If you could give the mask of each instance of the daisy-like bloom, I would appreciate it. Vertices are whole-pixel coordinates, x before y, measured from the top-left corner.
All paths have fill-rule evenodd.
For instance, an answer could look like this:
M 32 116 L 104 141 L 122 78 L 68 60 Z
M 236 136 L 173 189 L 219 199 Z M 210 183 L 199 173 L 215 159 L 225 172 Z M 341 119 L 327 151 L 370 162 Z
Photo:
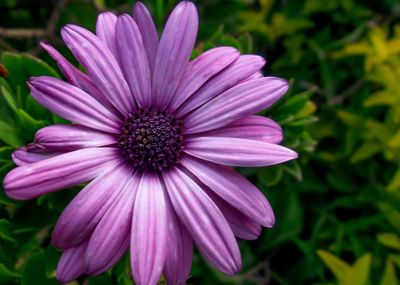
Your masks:
M 298 157 L 294 151 L 279 145 L 282 139 L 282 129 L 274 121 L 254 114 L 272 105 L 288 90 L 285 80 L 273 77 L 263 77 L 260 71 L 266 61 L 255 55 L 241 55 L 238 50 L 230 47 L 213 48 L 190 61 L 198 29 L 198 14 L 192 2 L 183 1 L 172 11 L 160 39 L 148 10 L 142 3 L 137 2 L 132 16 L 125 14 L 118 17 L 111 13 L 104 13 L 99 16 L 95 33 L 74 25 L 67 25 L 61 30 L 62 38 L 88 74 L 81 72 L 48 44 L 42 42 L 42 47 L 55 59 L 68 82 L 46 76 L 33 78 L 28 82 L 32 95 L 36 101 L 59 116 L 74 123 L 67 125 L 52 125 L 39 130 L 32 144 L 17 150 L 13 155 L 17 168 L 8 173 L 3 182 L 8 197 L 20 200 L 30 199 L 89 181 L 64 210 L 52 233 L 52 244 L 63 251 L 57 270 L 57 278 L 62 282 L 68 282 L 84 274 L 93 275 L 100 274 L 114 265 L 129 248 L 132 272 L 136 284 L 147 285 L 156 284 L 163 273 L 169 285 L 185 284 L 190 271 L 194 243 L 208 263 L 230 276 L 241 269 L 241 257 L 235 237 L 252 240 L 260 234 L 261 226 L 273 227 L 274 217 L 270 204 L 263 195 L 253 184 L 233 170 L 233 166 L 249 167 L 275 165 Z

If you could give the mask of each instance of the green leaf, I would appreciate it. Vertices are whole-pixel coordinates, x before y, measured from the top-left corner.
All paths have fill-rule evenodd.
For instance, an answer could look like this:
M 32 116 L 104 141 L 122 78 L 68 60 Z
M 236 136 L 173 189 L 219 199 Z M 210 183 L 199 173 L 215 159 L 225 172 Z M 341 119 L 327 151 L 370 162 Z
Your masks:
M 376 137 L 381 143 L 385 145 L 391 140 L 392 136 L 392 130 L 385 124 L 373 120 L 369 120 L 366 122 L 366 126 L 370 133 Z
M 21 57 L 22 65 L 24 68 L 27 75 L 32 76 L 49 76 L 57 78 L 60 78 L 57 72 L 49 65 L 44 61 L 40 59 L 27 54 L 22 54 Z
M 36 120 L 23 110 L 19 108 L 18 112 L 19 118 L 21 122 L 21 126 L 22 126 L 24 133 L 23 131 L 24 136 L 27 140 L 31 140 L 37 130 L 43 127 L 47 124 L 46 121 L 42 120 Z
M 399 269 L 400 267 L 400 254 L 393 254 L 389 255 L 390 258 Z
M 351 267 L 351 266 L 337 257 L 326 251 L 322 250 L 317 250 L 317 253 L 319 256 L 329 268 L 332 272 L 339 282 L 343 282 L 350 273 L 352 268 Z
M 367 141 L 358 148 L 354 153 L 351 158 L 351 162 L 353 163 L 357 163 L 361 161 L 365 160 L 380 152 L 384 149 L 382 145 L 379 143 Z
M 2 85 L 0 90 L 2 94 L 6 100 L 6 101 L 11 108 L 15 112 L 17 112 L 17 104 L 12 94 L 3 86 Z
M 34 57 L 30 55 L 24 54 L 20 54 L 8 52 L 3 52 L 1 58 L 4 65 L 9 71 L 9 75 L 7 79 L 9 83 L 11 88 L 16 92 L 19 87 L 24 89 L 26 94 L 28 90 L 26 82 L 29 78 L 33 76 L 41 76 L 45 75 L 60 78 L 57 72 L 45 62 L 40 59 Z
M 391 205 L 388 203 L 384 202 L 381 202 L 377 203 L 377 205 L 378 207 L 392 226 L 399 232 L 400 232 L 400 223 L 399 225 L 400 217 L 400 212 Z
M 252 53 L 253 51 L 253 40 L 252 36 L 248 33 L 246 33 L 242 35 L 238 38 L 239 43 L 242 48 L 241 52 L 244 53 Z
M 298 112 L 306 105 L 310 98 L 312 93 L 310 91 L 306 91 L 292 96 L 281 106 L 276 110 L 277 113 L 286 114 L 290 114 L 294 115 Z
M 235 47 L 236 48 L 242 52 L 245 50 L 242 47 L 240 42 L 235 38 L 230 36 L 225 36 L 225 35 L 220 38 L 220 45 Z
M 104 10 L 106 7 L 106 1 L 104 0 L 94 0 L 94 3 L 96 3 L 97 7 Z
M 398 168 L 395 174 L 390 181 L 387 187 L 387 190 L 390 192 L 394 192 L 398 189 L 400 189 L 400 168 Z
M 19 280 L 21 276 L 20 275 L 19 273 L 11 271 L 7 268 L 4 264 L 0 263 L 0 281 L 5 283 L 12 282 L 15 284 L 17 284 L 17 280 Z
M 14 238 L 12 236 L 10 229 L 11 229 L 11 225 L 10 221 L 9 221 L 5 219 L 0 219 L 0 238 L 1 238 L 10 242 L 14 243 L 16 242 Z
M 46 275 L 46 266 L 45 257 L 42 251 L 40 251 L 30 256 L 26 262 L 23 270 L 22 279 L 21 285 L 53 285 L 60 284 L 54 279 L 49 279 Z
M 113 283 L 110 276 L 108 275 L 103 274 L 101 275 L 89 278 L 87 284 L 90 285 L 106 285 L 113 284 Z
M 353 266 L 351 271 L 351 275 L 346 278 L 346 282 L 345 283 L 349 285 L 366 285 L 369 279 L 370 269 L 372 256 L 370 253 L 366 253 L 366 254 L 359 258 Z
M 380 233 L 382 234 L 378 234 L 377 239 L 380 243 L 390 248 L 400 250 L 400 239 L 398 235 L 394 233 Z
M 21 139 L 18 134 L 19 133 L 17 129 L 13 126 L 7 123 L 0 121 L 0 140 L 4 141 L 7 144 L 14 147 L 18 147 L 22 145 L 23 145 L 23 141 Z
M 340 285 L 365 285 L 368 281 L 371 262 L 371 254 L 367 253 L 358 259 L 353 266 L 351 266 L 337 257 L 323 250 L 318 250 L 317 253 L 332 272 L 338 281 Z
M 5 160 L 9 160 L 11 159 L 11 155 L 14 149 L 13 147 L 0 147 L 0 159 Z
M 272 186 L 278 183 L 282 177 L 283 174 L 283 170 L 282 166 L 278 165 L 276 166 L 275 166 L 263 169 L 262 171 L 258 172 L 259 180 L 260 178 L 261 182 L 268 186 Z
M 301 168 L 298 162 L 296 161 L 292 161 L 284 164 L 283 167 L 284 170 L 298 180 L 298 181 L 302 181 L 303 177 Z
M 337 115 L 343 122 L 349 126 L 359 127 L 363 126 L 365 122 L 365 118 L 359 115 L 355 114 L 342 110 L 338 111 L 337 110 Z
M 385 270 L 380 281 L 380 285 L 397 285 L 398 283 L 398 282 L 394 265 L 390 258 L 387 258 L 386 263 Z

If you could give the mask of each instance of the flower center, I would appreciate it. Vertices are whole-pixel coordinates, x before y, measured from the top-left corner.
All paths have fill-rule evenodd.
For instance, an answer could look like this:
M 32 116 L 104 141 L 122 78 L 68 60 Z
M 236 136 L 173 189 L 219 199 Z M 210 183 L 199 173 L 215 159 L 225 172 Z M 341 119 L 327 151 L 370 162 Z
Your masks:
M 140 109 L 138 112 L 129 114 L 125 119 L 117 144 L 125 158 L 132 163 L 135 168 L 142 171 L 160 171 L 173 165 L 180 159 L 181 153 L 183 146 L 183 121 L 179 120 L 165 112 L 156 111 L 149 109 Z

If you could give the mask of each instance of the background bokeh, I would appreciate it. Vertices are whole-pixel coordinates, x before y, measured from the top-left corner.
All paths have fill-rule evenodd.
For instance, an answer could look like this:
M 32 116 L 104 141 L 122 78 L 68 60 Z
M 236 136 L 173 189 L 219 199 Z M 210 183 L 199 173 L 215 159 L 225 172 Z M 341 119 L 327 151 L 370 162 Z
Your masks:
M 227 277 L 208 266 L 199 255 L 195 255 L 189 284 L 280 284 L 398 285 L 400 262 L 400 4 L 397 0 L 368 1 L 346 0 L 197 0 L 200 16 L 200 30 L 195 55 L 217 45 L 237 46 L 243 53 L 255 53 L 264 56 L 268 62 L 264 72 L 288 79 L 292 88 L 282 101 L 264 114 L 280 122 L 285 132 L 284 144 L 300 153 L 299 160 L 275 167 L 239 170 L 264 191 L 275 209 L 277 220 L 275 229 L 265 229 L 257 241 L 240 241 L 244 266 L 242 271 L 234 277 Z M 59 38 L 60 27 L 70 22 L 94 30 L 96 15 L 103 10 L 131 13 L 133 1 L 113 0 L 0 0 L 0 63 L 7 69 L 0 72 L 4 77 L 0 77 L 0 180 L 14 166 L 9 157 L 15 148 L 30 142 L 39 128 L 60 120 L 34 102 L 24 82 L 31 76 L 40 75 L 60 76 L 54 62 L 38 46 L 39 40 L 45 40 L 56 46 L 67 58 L 74 60 Z M 60 252 L 50 245 L 50 234 L 57 217 L 80 187 L 25 202 L 11 201 L 0 190 L 0 284 L 58 284 L 54 277 Z M 83 278 L 72 284 L 131 284 L 128 259 L 126 256 L 115 268 L 97 277 Z M 175 0 L 144 0 L 150 8 L 160 29 L 172 7 L 176 4 Z

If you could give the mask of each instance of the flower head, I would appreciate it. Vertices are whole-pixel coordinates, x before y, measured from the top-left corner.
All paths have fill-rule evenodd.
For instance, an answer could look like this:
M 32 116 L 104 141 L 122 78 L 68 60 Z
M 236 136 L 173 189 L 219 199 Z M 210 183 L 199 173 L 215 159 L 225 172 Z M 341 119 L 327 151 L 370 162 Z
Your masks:
M 62 38 L 87 73 L 83 73 L 69 62 L 50 45 L 42 42 L 42 47 L 55 59 L 68 82 L 49 77 L 34 77 L 28 83 L 35 100 L 56 114 L 74 123 L 67 125 L 52 125 L 38 131 L 32 144 L 14 151 L 13 160 L 19 166 L 6 175 L 3 184 L 8 197 L 21 200 L 30 199 L 82 183 L 89 182 L 64 210 L 55 227 L 52 236 L 53 245 L 64 250 L 57 269 L 57 279 L 67 283 L 83 274 L 96 275 L 113 266 L 129 248 L 133 275 L 136 284 L 156 284 L 161 274 L 165 274 L 168 284 L 184 284 L 189 275 L 194 243 L 208 262 L 226 274 L 233 274 L 241 269 L 241 257 L 235 237 L 254 240 L 260 234 L 261 226 L 270 227 L 274 224 L 274 216 L 268 201 L 254 185 L 233 170 L 232 166 L 266 166 L 280 163 L 296 158 L 298 154 L 278 144 L 282 141 L 282 131 L 278 124 L 268 118 L 252 115 L 272 105 L 288 90 L 285 80 L 273 77 L 263 77 L 260 71 L 265 62 L 260 56 L 242 55 L 236 49 L 229 47 L 212 48 L 190 61 L 197 33 L 198 19 L 196 8 L 191 2 L 181 1 L 170 15 L 160 39 L 150 15 L 143 3 L 137 2 L 132 16 L 125 14 L 118 17 L 111 13 L 103 13 L 98 17 L 96 35 L 85 29 L 74 25 L 68 25 L 62 29 Z

